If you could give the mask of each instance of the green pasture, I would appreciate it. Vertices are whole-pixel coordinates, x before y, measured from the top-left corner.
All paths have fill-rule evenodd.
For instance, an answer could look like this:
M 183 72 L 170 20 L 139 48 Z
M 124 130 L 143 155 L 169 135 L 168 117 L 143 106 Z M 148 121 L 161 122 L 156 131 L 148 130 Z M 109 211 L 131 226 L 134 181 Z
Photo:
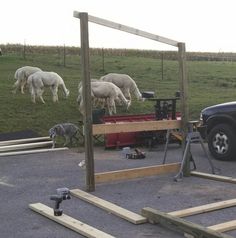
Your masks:
M 0 58 L 0 97 L 1 101 L 0 106 L 0 133 L 29 129 L 36 131 L 41 135 L 47 135 L 48 129 L 56 123 L 67 122 L 71 122 L 76 123 L 82 119 L 77 106 L 76 100 L 78 92 L 78 84 L 81 79 L 81 72 L 80 57 L 77 55 L 66 55 L 66 62 L 59 54 L 35 53 L 26 55 L 25 59 L 19 54 L 4 54 Z M 92 55 L 90 59 L 91 71 L 91 78 L 98 78 L 103 75 L 110 72 L 123 73 L 129 74 L 136 82 L 141 91 L 155 91 L 155 96 L 159 98 L 165 97 L 173 97 L 175 93 L 179 88 L 178 62 L 173 60 L 164 60 L 162 73 L 162 63 L 160 59 L 144 57 L 140 56 L 107 56 L 103 59 L 101 55 Z M 236 91 L 236 62 L 206 61 L 187 61 L 187 66 L 189 85 L 189 97 L 190 119 L 198 119 L 201 109 L 207 106 L 228 101 L 235 101 Z M 46 71 L 53 71 L 61 75 L 64 80 L 67 87 L 70 91 L 70 95 L 67 100 L 63 96 L 61 91 L 59 91 L 59 103 L 53 103 L 49 89 L 45 90 L 44 97 L 46 104 L 44 105 L 38 101 L 35 105 L 31 102 L 28 89 L 24 95 L 19 92 L 12 94 L 12 87 L 14 83 L 14 74 L 16 69 L 26 65 L 30 65 L 39 67 Z M 128 112 L 123 107 L 118 107 L 118 114 L 142 114 L 154 112 L 154 103 L 149 101 L 139 102 L 134 99 Z

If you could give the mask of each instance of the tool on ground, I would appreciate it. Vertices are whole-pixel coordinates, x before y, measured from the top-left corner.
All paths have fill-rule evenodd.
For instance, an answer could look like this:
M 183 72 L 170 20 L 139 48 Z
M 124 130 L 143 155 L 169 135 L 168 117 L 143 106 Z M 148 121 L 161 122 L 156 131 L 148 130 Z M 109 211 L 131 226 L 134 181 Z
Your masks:
M 135 153 L 130 154 L 126 154 L 126 158 L 129 159 L 144 159 L 146 157 L 145 153 L 136 148 L 135 151 Z
M 63 214 L 63 210 L 60 207 L 60 203 L 64 200 L 66 200 L 71 199 L 70 192 L 68 188 L 60 188 L 56 189 L 57 194 L 53 195 L 50 196 L 50 200 L 51 200 L 55 201 L 54 212 L 54 216 L 61 216 Z

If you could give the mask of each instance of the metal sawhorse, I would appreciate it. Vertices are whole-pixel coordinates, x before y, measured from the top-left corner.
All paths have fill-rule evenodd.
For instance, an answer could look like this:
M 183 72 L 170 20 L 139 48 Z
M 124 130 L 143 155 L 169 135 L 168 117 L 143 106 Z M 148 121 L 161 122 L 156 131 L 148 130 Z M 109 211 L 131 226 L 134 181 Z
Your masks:
M 190 156 L 190 162 L 194 163 L 193 164 L 193 170 L 196 170 L 196 165 L 191 152 L 191 143 L 200 143 L 203 150 L 209 162 L 213 174 L 217 174 L 216 173 L 217 170 L 219 173 L 219 169 L 214 167 L 214 166 L 210 157 L 204 145 L 204 144 L 203 140 L 199 131 L 197 131 L 197 127 L 198 121 L 190 121 L 189 124 L 188 133 L 186 139 L 186 143 L 184 151 L 183 156 L 181 163 L 180 169 L 178 173 L 174 178 L 175 181 L 182 179 L 183 175 L 183 170 L 188 156 Z M 172 130 L 168 130 L 167 132 L 166 139 L 165 149 L 164 153 L 163 164 L 165 164 L 166 160 L 168 146 L 170 138 L 170 136 L 172 132 Z

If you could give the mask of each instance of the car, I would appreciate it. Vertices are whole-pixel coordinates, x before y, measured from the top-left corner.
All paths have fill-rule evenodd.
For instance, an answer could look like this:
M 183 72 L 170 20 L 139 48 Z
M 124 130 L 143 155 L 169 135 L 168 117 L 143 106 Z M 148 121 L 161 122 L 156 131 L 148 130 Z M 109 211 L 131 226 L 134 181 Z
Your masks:
M 215 159 L 225 161 L 236 160 L 236 101 L 228 102 L 207 107 L 202 110 L 200 116 L 200 125 L 206 128 L 206 133 L 202 135 L 206 139 L 208 143 L 208 147 L 211 154 Z

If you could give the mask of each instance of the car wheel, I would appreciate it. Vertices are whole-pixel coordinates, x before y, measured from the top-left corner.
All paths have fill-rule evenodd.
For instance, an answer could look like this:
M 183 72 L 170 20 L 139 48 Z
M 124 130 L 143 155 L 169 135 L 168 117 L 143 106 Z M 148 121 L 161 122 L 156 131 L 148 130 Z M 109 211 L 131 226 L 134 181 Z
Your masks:
M 208 136 L 208 147 L 212 155 L 215 159 L 228 161 L 226 160 L 233 160 L 236 153 L 236 148 L 235 143 L 236 139 L 236 135 L 231 127 L 226 124 L 220 124 L 213 127 Z

